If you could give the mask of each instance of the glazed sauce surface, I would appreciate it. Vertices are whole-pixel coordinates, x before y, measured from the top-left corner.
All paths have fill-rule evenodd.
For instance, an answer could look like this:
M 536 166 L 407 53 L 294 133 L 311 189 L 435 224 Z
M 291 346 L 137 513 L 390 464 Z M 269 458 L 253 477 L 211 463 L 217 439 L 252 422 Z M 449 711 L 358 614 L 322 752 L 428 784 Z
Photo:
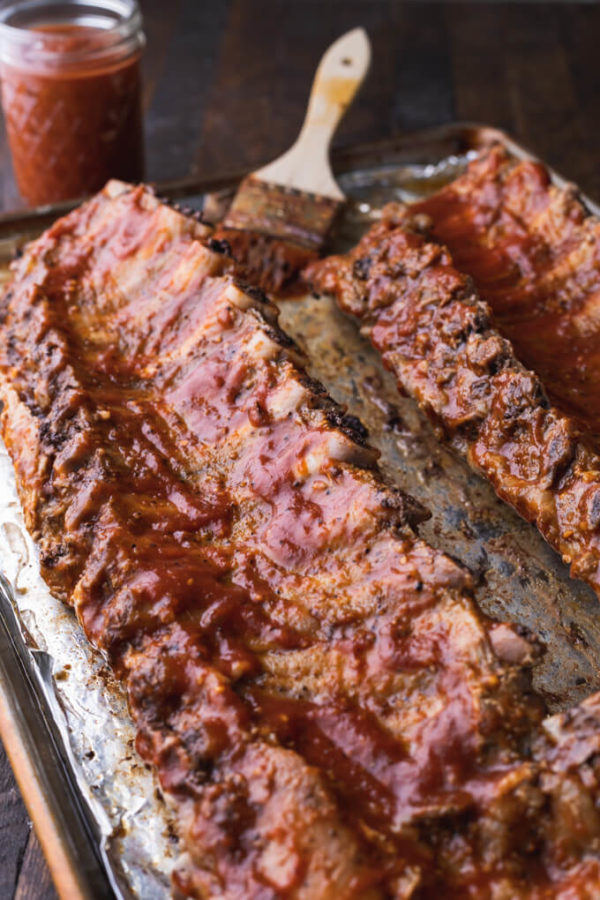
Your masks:
M 143 144 L 140 93 L 140 53 L 124 57 L 107 49 L 99 58 L 97 53 L 106 39 L 104 29 L 75 25 L 45 25 L 34 29 L 42 35 L 50 34 L 54 53 L 78 54 L 78 62 L 61 65 L 59 60 L 52 68 L 42 65 L 34 48 L 24 53 L 18 65 L 14 62 L 2 64 L 2 101 L 17 183 L 22 196 L 32 206 L 78 197 L 100 189 L 111 176 L 136 181 L 143 177 Z M 57 44 L 56 36 L 64 38 Z M 85 61 L 88 52 L 92 60 Z
M 432 217 L 434 235 L 449 248 L 457 268 L 472 277 L 481 296 L 493 309 L 496 327 L 512 342 L 518 358 L 539 375 L 549 396 L 562 411 L 577 418 L 584 428 L 597 438 L 600 433 L 600 395 L 597 388 L 600 365 L 600 349 L 597 308 L 600 295 L 600 230 L 576 198 L 553 187 L 548 171 L 541 164 L 528 161 L 516 163 L 502 150 L 498 148 L 471 167 L 466 175 L 414 208 Z

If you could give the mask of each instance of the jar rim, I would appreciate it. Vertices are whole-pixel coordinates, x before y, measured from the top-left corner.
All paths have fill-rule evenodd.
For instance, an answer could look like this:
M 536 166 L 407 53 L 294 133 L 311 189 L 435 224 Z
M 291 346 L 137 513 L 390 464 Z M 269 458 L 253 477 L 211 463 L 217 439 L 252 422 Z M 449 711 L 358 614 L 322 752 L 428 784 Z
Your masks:
M 19 0 L 0 0 L 0 59 L 5 62 L 18 62 L 22 53 L 30 50 L 35 53 L 36 64 L 52 66 L 59 57 L 61 66 L 94 61 L 108 52 L 112 55 L 131 52 L 143 48 L 142 16 L 137 0 Z M 64 33 L 37 30 L 35 26 L 36 20 L 38 27 L 54 24 L 51 17 L 58 15 L 58 23 L 66 25 L 73 24 L 87 25 L 97 29 L 100 40 L 78 48 L 76 42 L 71 49 L 65 47 Z M 29 24 L 14 24 L 10 21 L 15 18 Z

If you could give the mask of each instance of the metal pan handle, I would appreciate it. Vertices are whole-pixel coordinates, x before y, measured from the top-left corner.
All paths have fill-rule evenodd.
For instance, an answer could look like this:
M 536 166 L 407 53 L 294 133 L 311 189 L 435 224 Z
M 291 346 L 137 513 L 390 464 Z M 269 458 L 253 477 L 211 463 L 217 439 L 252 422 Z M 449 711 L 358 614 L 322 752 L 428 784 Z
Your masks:
M 12 600 L 12 590 L 6 578 L 0 572 L 0 733 L 29 812 L 36 825 L 36 832 L 61 900 L 77 900 L 122 899 L 124 895 L 108 862 L 99 825 L 77 785 L 77 777 L 47 696 L 43 673 L 32 653 L 26 646 Z M 46 663 L 52 662 L 44 653 Z

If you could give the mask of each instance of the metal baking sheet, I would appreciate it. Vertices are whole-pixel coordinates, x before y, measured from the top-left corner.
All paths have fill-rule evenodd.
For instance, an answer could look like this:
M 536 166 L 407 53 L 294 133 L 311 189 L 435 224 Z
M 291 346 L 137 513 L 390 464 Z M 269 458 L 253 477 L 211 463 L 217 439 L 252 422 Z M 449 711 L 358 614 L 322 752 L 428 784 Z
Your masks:
M 492 617 L 519 623 L 539 640 L 540 652 L 533 679 L 553 711 L 572 704 L 599 688 L 600 614 L 598 599 L 586 586 L 570 579 L 565 566 L 537 533 L 494 496 L 493 490 L 436 439 L 430 426 L 411 401 L 400 397 L 391 378 L 355 326 L 330 300 L 310 296 L 280 303 L 282 325 L 308 353 L 311 373 L 324 383 L 331 394 L 369 427 L 372 443 L 381 451 L 381 466 L 387 478 L 418 498 L 432 511 L 432 518 L 419 529 L 425 539 L 459 559 L 476 574 L 478 603 Z M 16 618 L 6 622 L 24 659 L 37 676 L 31 680 L 44 703 L 65 761 L 65 773 L 90 825 L 86 837 L 106 873 L 115 896 L 157 899 L 170 895 L 169 877 L 179 851 L 171 817 L 154 776 L 135 754 L 134 734 L 123 693 L 101 656 L 90 648 L 72 612 L 53 598 L 40 578 L 36 549 L 24 528 L 11 465 L 4 448 L 0 446 L 0 565 L 8 580 Z M 337 179 L 350 199 L 332 249 L 340 249 L 355 241 L 389 200 L 409 201 L 434 190 L 460 172 L 477 147 L 501 138 L 517 156 L 526 153 L 495 130 L 469 125 L 453 125 L 378 145 L 341 151 L 336 158 Z M 161 193 L 216 217 L 226 205 L 240 176 L 203 182 L 183 182 L 160 187 Z M 0 263 L 5 269 L 14 251 L 49 224 L 65 207 L 0 218 Z M 48 724 L 41 715 L 34 721 L 39 747 L 48 739 Z M 26 710 L 6 678 L 0 678 L 0 687 L 20 701 L 23 721 Z M 67 841 L 67 836 L 56 826 L 59 840 Z

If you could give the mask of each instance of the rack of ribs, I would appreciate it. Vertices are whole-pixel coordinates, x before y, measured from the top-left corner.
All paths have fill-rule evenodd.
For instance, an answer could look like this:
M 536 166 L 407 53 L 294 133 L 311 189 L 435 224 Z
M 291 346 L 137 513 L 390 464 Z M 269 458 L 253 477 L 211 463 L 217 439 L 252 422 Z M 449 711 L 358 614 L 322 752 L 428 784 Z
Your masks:
M 468 172 L 433 197 L 410 208 L 389 205 L 380 220 L 346 256 L 329 258 L 312 266 L 308 273 L 316 289 L 334 294 L 343 309 L 356 316 L 396 378 L 400 389 L 414 398 L 449 442 L 493 485 L 498 495 L 532 523 L 570 566 L 572 575 L 585 581 L 600 594 L 600 423 L 594 376 L 600 365 L 600 344 L 594 312 L 600 286 L 600 223 L 585 215 L 571 188 L 559 189 L 550 185 L 546 171 L 537 163 L 511 161 L 503 150 L 496 148 L 473 163 Z
M 600 221 L 586 212 L 574 186 L 554 187 L 548 171 L 541 163 L 516 160 L 498 145 L 474 161 L 464 175 L 433 196 L 416 205 L 413 211 L 430 216 L 433 236 L 448 247 L 458 269 L 471 276 L 481 298 L 491 307 L 496 327 L 511 342 L 520 361 L 539 376 L 552 403 L 564 413 L 578 419 L 583 429 L 596 438 L 600 437 L 600 396 L 597 388 L 600 376 Z
M 184 854 L 174 876 L 178 891 L 196 898 L 374 898 L 590 896 L 600 890 L 600 700 L 595 696 L 572 711 L 549 719 L 528 684 L 531 644 L 511 627 L 487 620 L 477 609 L 468 572 L 418 538 L 412 528 L 425 514 L 418 504 L 383 481 L 360 424 L 345 415 L 303 371 L 300 352 L 278 328 L 275 308 L 259 293 L 236 282 L 204 225 L 159 202 L 147 189 L 111 183 L 102 193 L 54 225 L 17 260 L 0 312 L 0 381 L 3 437 L 14 463 L 26 524 L 39 544 L 41 572 L 55 595 L 72 606 L 90 641 L 106 656 L 127 692 L 141 757 L 155 766 L 163 789 L 174 805 Z M 479 346 L 478 367 L 490 366 L 497 337 Z M 421 262 L 435 251 L 407 231 Z M 465 317 L 474 323 L 480 307 L 464 301 Z

